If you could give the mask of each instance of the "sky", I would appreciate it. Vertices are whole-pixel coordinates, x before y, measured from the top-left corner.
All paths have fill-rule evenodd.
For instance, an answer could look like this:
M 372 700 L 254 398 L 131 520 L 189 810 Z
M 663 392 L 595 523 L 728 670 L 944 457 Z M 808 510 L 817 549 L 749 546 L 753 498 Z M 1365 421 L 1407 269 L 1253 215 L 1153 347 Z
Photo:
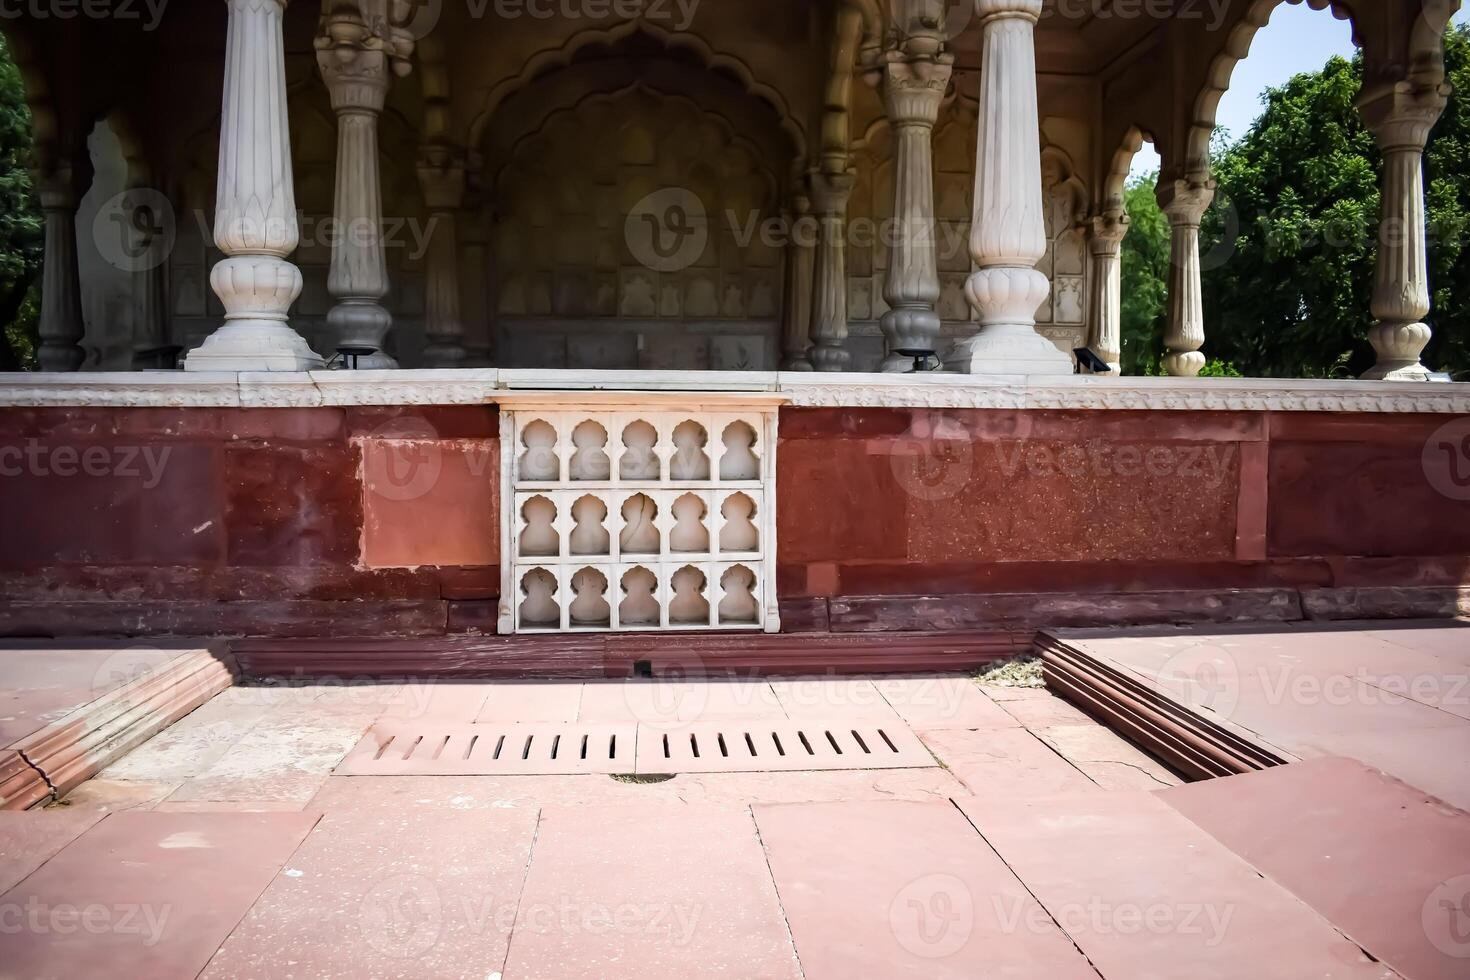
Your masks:
M 1313 10 L 1306 5 L 1281 4 L 1273 13 L 1268 24 L 1255 35 L 1247 58 L 1236 66 L 1229 90 L 1222 99 L 1216 124 L 1228 130 L 1232 138 L 1242 137 L 1262 111 L 1261 99 L 1267 88 L 1280 86 L 1295 74 L 1320 69 L 1334 54 L 1350 58 L 1354 50 L 1350 25 L 1333 17 L 1328 11 Z M 1131 172 L 1135 175 L 1157 172 L 1159 160 L 1151 145 L 1146 144 L 1134 160 Z M 1470 8 L 1455 15 L 1455 23 L 1470 23 Z

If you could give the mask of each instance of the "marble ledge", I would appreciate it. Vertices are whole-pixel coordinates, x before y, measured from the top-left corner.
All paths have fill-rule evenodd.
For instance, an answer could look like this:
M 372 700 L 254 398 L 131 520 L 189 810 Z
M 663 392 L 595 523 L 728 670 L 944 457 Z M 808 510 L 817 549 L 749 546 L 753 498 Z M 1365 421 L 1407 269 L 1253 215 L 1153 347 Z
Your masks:
M 496 369 L 439 369 L 292 373 L 220 373 L 149 372 L 0 374 L 0 407 L 278 407 L 452 405 L 594 401 L 764 402 L 802 407 L 1249 411 L 1470 414 L 1470 383 L 1258 379 L 1190 379 L 1089 376 L 1034 377 L 753 372 L 595 371 Z

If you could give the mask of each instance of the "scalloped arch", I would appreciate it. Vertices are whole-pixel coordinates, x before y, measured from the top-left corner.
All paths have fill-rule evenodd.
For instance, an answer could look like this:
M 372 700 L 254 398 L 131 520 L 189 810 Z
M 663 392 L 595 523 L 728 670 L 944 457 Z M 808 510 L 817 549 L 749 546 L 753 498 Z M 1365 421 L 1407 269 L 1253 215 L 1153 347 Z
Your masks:
M 1236 66 L 1248 56 L 1254 38 L 1260 29 L 1266 26 L 1277 7 L 1284 3 L 1299 5 L 1303 3 L 1315 10 L 1331 12 L 1337 19 L 1347 21 L 1353 27 L 1353 42 L 1362 48 L 1358 19 L 1351 6 L 1358 0 L 1291 0 L 1253 0 L 1243 16 L 1229 31 L 1224 47 L 1212 60 L 1203 89 L 1195 101 L 1185 148 L 1184 174 L 1191 177 L 1208 175 L 1210 167 L 1210 144 L 1216 125 L 1220 101 L 1228 90 Z
M 548 72 L 569 66 L 583 49 L 599 44 L 611 45 L 640 33 L 671 50 L 685 49 L 695 54 L 708 69 L 727 72 L 739 81 L 747 93 L 769 104 L 775 111 L 782 129 L 790 138 L 796 150 L 796 160 L 805 159 L 808 147 L 805 131 L 778 90 L 758 81 L 745 63 L 733 57 L 716 52 L 696 35 L 667 31 L 654 24 L 637 21 L 628 21 L 606 29 L 591 29 L 572 36 L 562 47 L 541 51 L 527 58 L 518 74 L 495 85 L 486 98 L 484 107 L 470 125 L 469 146 L 480 147 L 496 111 L 510 96 L 528 87 Z
M 1134 158 L 1146 142 L 1159 146 L 1152 134 L 1137 125 L 1130 125 L 1114 152 L 1104 179 L 1102 205 L 1104 211 L 1121 211 L 1126 213 L 1125 197 L 1126 185 Z

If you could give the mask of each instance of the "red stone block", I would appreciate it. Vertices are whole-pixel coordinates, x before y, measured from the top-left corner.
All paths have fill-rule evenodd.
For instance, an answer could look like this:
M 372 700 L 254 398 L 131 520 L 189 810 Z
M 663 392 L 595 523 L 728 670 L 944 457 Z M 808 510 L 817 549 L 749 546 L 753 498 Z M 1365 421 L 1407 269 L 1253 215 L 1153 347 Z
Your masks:
M 225 533 L 219 490 L 219 458 L 217 449 L 204 444 L 127 441 L 81 443 L 64 436 L 33 440 L 7 440 L 0 444 L 0 512 L 8 516 L 0 525 L 0 564 L 19 569 L 61 563 L 88 563 L 209 565 L 224 557 Z
M 870 558 L 903 558 L 906 553 L 906 511 L 904 494 L 889 458 L 872 454 L 864 443 L 847 440 L 810 441 L 784 448 L 778 457 L 778 535 L 780 559 L 785 562 Z
M 498 519 L 499 443 L 489 441 L 432 442 L 364 439 L 362 502 L 364 507 L 363 562 L 370 566 L 490 566 L 498 563 Z
M 1427 479 L 1422 459 L 1423 439 L 1398 445 L 1333 442 L 1273 442 L 1269 470 L 1269 552 L 1272 556 L 1325 555 L 1380 557 L 1419 555 L 1470 555 L 1470 502 L 1453 499 L 1439 492 Z
M 322 563 L 351 564 L 357 559 L 362 523 L 357 454 L 350 446 L 306 447 L 282 446 L 227 446 L 223 478 L 227 502 L 225 518 L 229 535 L 229 562 L 236 565 L 308 565 Z
M 356 406 L 346 409 L 346 428 L 351 437 L 466 439 L 499 439 L 499 409 L 493 405 L 453 406 L 416 405 L 412 406 Z

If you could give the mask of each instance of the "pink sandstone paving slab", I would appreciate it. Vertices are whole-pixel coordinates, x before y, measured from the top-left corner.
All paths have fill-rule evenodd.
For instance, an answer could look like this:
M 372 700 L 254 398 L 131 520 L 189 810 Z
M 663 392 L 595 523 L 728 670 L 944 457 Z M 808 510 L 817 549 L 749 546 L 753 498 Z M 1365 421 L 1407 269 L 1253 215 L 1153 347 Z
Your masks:
M 1034 734 L 1105 790 L 1152 790 L 1180 784 L 1181 780 L 1166 768 L 1112 731 L 1097 724 L 1056 726 L 1037 730 Z
M 1311 754 L 1299 750 L 1298 755 L 1304 758 L 1322 755 L 1348 757 L 1376 769 L 1380 769 L 1409 784 L 1458 808 L 1470 811 L 1470 724 L 1451 729 L 1410 730 L 1356 734 L 1328 734 L 1310 739 Z
M 104 778 L 123 780 L 169 781 L 177 783 L 201 774 L 215 764 L 259 722 L 272 710 L 266 705 L 235 704 L 214 698 L 107 767 L 100 775 Z
M 1049 922 L 1059 922 L 1103 977 L 1214 980 L 1322 977 L 1388 980 L 1393 972 L 1375 963 L 1325 919 L 1278 884 L 1267 879 L 1201 829 L 1149 793 L 1117 792 L 1022 800 L 995 797 L 958 800 L 957 805 L 1046 910 Z
M 358 813 L 341 811 L 326 814 L 210 962 L 203 978 L 325 977 L 486 978 L 501 973 L 536 831 L 536 810 L 494 812 L 377 810 Z
M 577 721 L 610 724 L 632 722 L 642 724 L 671 726 L 728 719 L 786 719 L 786 714 L 768 682 L 735 680 L 654 680 L 590 682 L 583 686 Z
M 1000 702 L 1000 707 L 1021 725 L 1031 730 L 1035 730 L 1062 725 L 1097 725 L 1096 721 L 1076 707 L 1049 692 L 1047 697 L 1034 697 Z
M 1441 803 L 1416 788 L 1350 759 L 1325 758 L 1163 790 L 1157 796 L 1319 912 L 1370 952 L 1410 980 L 1466 977 L 1470 954 L 1470 815 Z
M 1043 687 L 1030 687 L 1004 686 L 988 684 L 979 684 L 981 691 L 996 702 L 1056 697 L 1052 692 Z
M 60 803 L 52 804 L 54 808 L 81 811 L 116 812 L 128 810 L 150 810 L 177 790 L 181 784 L 177 782 L 159 782 L 148 780 L 118 780 L 97 776 L 82 783 L 68 793 Z
M 543 810 L 504 974 L 505 980 L 555 977 L 561 980 L 632 978 L 647 980 L 701 978 L 799 978 L 797 962 L 751 814 L 744 808 L 702 806 L 548 808 Z
M 168 799 L 175 801 L 294 801 L 304 803 L 315 793 L 324 779 L 361 738 L 367 727 L 366 721 L 326 717 L 318 723 L 305 723 L 289 715 L 265 720 L 253 728 L 221 758 L 202 773 L 185 781 Z
M 769 683 L 785 714 L 793 720 L 844 718 L 859 721 L 879 722 L 900 720 L 898 714 L 871 680 L 865 678 L 817 677 L 775 678 Z
M 915 729 L 981 729 L 1019 727 L 1019 723 L 1013 715 L 994 701 L 971 678 L 951 675 L 874 679 L 874 685 L 905 723 Z
M 1396 629 L 1377 628 L 1368 630 L 1366 634 L 1390 643 L 1419 651 L 1436 657 L 1463 670 L 1470 669 L 1470 623 L 1438 623 L 1434 624 L 1417 624 Z
M 316 823 L 316 814 L 170 814 L 130 812 L 112 813 L 0 898 L 0 906 L 21 908 L 33 925 L 6 939 L 2 970 L 8 975 L 20 977 L 138 977 L 179 978 L 196 976 Z
M 306 807 L 315 811 L 356 810 L 374 807 L 396 807 L 420 809 L 496 809 L 516 807 L 708 803 L 724 805 L 821 802 L 848 800 L 945 800 L 969 792 L 949 771 L 936 767 L 924 769 L 774 773 L 684 773 L 664 782 L 639 784 L 618 781 L 602 775 L 476 776 L 448 779 L 431 776 L 375 777 L 330 777 Z
M 101 811 L 68 811 L 64 809 L 42 809 L 16 812 L 0 811 L 0 895 L 13 887 L 105 816 Z
M 487 682 L 438 682 L 428 685 L 408 685 L 406 691 L 409 697 L 396 699 L 386 706 L 378 716 L 383 719 L 472 723 L 475 719 L 494 685 Z
M 1030 893 L 950 803 L 848 802 L 829 804 L 755 807 L 754 814 L 806 979 L 848 980 L 855 977 L 914 978 L 1096 978 L 1095 972 L 1064 933 L 1049 921 Z M 1018 921 L 1035 928 L 1015 928 Z
M 1098 788 L 1091 780 L 1029 731 L 1017 728 L 969 731 L 925 730 L 919 735 L 934 755 L 973 793 L 987 795 L 1041 796 L 1069 792 L 1085 792 Z
M 582 697 L 583 684 L 572 682 L 505 682 L 491 686 L 475 720 L 480 723 L 513 722 L 573 722 L 577 720 Z

